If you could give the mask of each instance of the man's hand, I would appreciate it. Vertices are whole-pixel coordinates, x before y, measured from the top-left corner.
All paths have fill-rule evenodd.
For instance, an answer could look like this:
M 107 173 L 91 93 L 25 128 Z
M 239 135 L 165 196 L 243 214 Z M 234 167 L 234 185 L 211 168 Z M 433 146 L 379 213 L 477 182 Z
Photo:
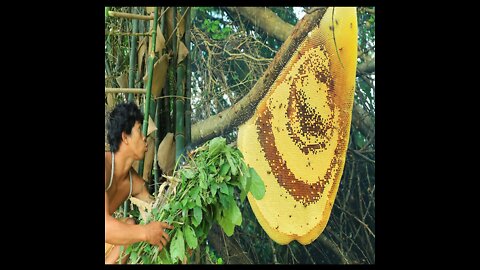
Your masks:
M 159 246 L 159 251 L 163 250 L 162 249 L 167 243 L 170 239 L 169 235 L 166 233 L 164 229 L 168 228 L 169 229 L 173 229 L 174 227 L 163 222 L 151 222 L 145 225 L 146 237 L 146 242 L 150 243 L 150 244 Z

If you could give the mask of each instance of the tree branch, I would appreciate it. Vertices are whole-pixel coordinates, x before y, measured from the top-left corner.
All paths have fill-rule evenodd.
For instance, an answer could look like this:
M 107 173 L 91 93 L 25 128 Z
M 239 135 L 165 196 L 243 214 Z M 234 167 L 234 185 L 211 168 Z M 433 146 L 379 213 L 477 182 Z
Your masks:
M 274 37 L 284 42 L 292 32 L 294 27 L 290 24 L 285 22 L 272 11 L 268 8 L 260 7 L 227 7 L 227 9 L 233 12 L 237 11 L 243 16 L 255 25 L 263 30 L 269 35 Z
M 370 73 L 374 73 L 375 71 L 375 58 L 373 58 L 357 66 L 357 76 L 361 75 L 359 74 Z

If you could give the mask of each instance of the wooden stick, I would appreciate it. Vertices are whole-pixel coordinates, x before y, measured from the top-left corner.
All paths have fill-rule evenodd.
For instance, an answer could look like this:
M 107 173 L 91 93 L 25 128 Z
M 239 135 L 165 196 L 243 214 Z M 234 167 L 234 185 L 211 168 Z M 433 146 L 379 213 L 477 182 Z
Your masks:
M 105 87 L 105 93 L 126 93 L 141 94 L 145 94 L 146 92 L 146 90 L 142 88 L 109 88 Z
M 135 36 L 151 36 L 152 34 L 147 32 L 145 33 L 137 33 L 125 32 L 121 32 L 105 30 L 105 35 L 118 35 Z
M 151 15 L 143 15 L 127 13 L 122 12 L 108 11 L 108 15 L 111 17 L 125 18 L 130 19 L 149 20 L 153 20 L 155 16 Z

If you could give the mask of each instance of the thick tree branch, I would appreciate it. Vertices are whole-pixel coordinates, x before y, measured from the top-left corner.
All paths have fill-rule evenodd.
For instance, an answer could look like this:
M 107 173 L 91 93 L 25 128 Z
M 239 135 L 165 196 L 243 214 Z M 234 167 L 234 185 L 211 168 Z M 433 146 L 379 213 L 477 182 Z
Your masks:
M 356 103 L 355 102 L 353 106 L 352 119 L 352 124 L 357 127 L 360 132 L 367 138 L 372 138 L 372 136 L 376 136 L 374 134 L 375 127 L 373 122 L 371 118 L 367 112 L 363 109 L 363 107 Z
M 364 73 L 374 73 L 375 71 L 375 58 L 372 58 L 372 59 L 365 62 L 357 66 L 357 76 L 358 76 Z
M 269 35 L 274 37 L 284 42 L 292 32 L 294 27 L 290 24 L 285 22 L 272 11 L 268 8 L 264 7 L 227 7 L 227 9 L 233 12 L 237 11 L 256 26 L 261 28 L 263 30 Z

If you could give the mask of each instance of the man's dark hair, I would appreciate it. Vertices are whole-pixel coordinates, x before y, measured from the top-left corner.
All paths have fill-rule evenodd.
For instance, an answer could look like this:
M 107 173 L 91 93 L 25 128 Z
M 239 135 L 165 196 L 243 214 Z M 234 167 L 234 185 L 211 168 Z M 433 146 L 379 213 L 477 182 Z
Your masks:
M 109 116 L 107 123 L 107 130 L 108 132 L 107 139 L 110 146 L 110 152 L 117 152 L 122 138 L 122 132 L 125 131 L 129 136 L 136 121 L 142 123 L 144 116 L 138 107 L 134 102 L 129 102 L 127 103 L 122 103 L 116 106 L 112 111 Z

